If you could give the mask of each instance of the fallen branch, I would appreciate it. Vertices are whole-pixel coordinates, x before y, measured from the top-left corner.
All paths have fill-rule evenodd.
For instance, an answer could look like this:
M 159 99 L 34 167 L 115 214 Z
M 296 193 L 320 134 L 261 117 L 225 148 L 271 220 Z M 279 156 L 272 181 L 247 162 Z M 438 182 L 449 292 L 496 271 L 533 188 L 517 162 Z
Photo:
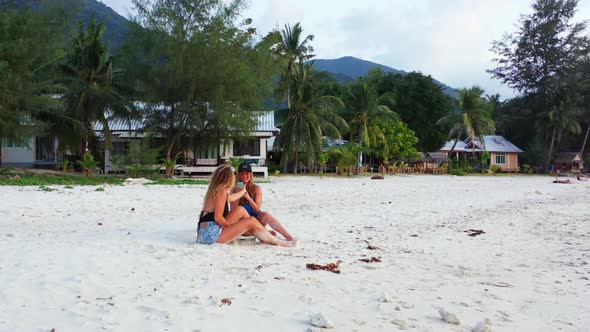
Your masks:
M 339 265 L 343 261 L 339 260 L 335 263 L 331 263 L 324 265 L 315 264 L 311 263 L 307 264 L 306 265 L 307 268 L 313 270 L 324 270 L 338 274 L 340 274 L 340 270 L 338 269 Z

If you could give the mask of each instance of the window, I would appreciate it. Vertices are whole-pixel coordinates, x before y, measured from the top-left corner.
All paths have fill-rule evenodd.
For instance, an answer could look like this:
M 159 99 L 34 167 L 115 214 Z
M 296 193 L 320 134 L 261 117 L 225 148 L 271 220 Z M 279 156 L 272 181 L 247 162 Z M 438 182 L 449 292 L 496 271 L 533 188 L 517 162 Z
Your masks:
M 25 137 L 19 138 L 18 139 L 5 137 L 1 139 L 1 147 L 8 148 L 28 148 L 29 146 L 27 143 L 29 138 Z
M 259 140 L 247 140 L 249 141 L 238 142 L 234 142 L 233 150 L 233 155 L 236 156 L 242 156 L 246 155 L 253 156 L 259 156 L 260 154 L 260 144 Z
M 127 142 L 112 142 L 112 148 L 113 146 L 112 155 L 127 155 L 129 148 L 129 143 Z
M 218 152 L 219 148 L 217 144 L 203 144 L 198 146 L 193 150 L 195 158 L 202 159 L 217 159 L 219 154 Z
M 494 163 L 499 164 L 505 164 L 506 162 L 506 158 L 505 154 L 496 154 L 496 162 Z

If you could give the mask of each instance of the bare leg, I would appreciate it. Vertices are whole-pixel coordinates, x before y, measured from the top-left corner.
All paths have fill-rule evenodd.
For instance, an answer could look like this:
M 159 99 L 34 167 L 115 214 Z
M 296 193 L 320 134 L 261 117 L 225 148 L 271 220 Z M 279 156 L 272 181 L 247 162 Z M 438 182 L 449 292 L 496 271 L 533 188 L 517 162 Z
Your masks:
M 263 212 L 257 216 L 257 220 L 258 220 L 264 225 L 268 224 L 273 230 L 275 230 L 285 237 L 286 241 L 292 241 L 296 240 L 284 227 L 276 218 L 269 213 L 267 212 Z
M 225 217 L 225 218 L 228 222 L 232 224 L 242 219 L 245 219 L 250 217 L 249 213 L 246 210 L 246 209 L 241 206 L 237 206 L 231 210 L 230 211 Z
M 287 241 L 281 240 L 273 236 L 253 217 L 248 217 L 250 218 L 242 219 L 228 226 L 223 228 L 218 240 L 217 238 L 217 243 L 227 243 L 232 241 L 241 235 L 249 231 L 250 231 L 262 242 L 275 245 L 292 247 L 297 243 L 294 241 Z

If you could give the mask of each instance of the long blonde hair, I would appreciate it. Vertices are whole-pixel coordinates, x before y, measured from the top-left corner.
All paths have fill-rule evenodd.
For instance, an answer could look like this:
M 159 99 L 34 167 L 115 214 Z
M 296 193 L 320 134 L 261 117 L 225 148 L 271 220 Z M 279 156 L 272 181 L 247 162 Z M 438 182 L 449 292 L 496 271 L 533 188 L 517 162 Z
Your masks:
M 204 199 L 204 204 L 210 200 L 214 200 L 221 191 L 230 189 L 234 184 L 235 180 L 235 176 L 231 167 L 227 165 L 222 165 L 217 168 L 212 175 L 210 181 L 209 186 Z
M 252 172 L 249 172 L 250 176 L 250 178 L 248 182 L 244 183 L 246 190 L 252 199 L 254 199 L 256 186 L 254 183 L 254 177 Z M 245 198 L 241 198 L 239 202 L 239 205 L 244 205 L 248 204 L 248 200 Z

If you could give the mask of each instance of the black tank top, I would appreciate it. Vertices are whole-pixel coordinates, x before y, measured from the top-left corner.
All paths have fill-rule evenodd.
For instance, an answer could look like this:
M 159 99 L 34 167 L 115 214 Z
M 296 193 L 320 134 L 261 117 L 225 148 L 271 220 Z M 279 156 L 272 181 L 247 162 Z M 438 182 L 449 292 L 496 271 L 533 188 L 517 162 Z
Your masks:
M 203 213 L 206 211 L 201 211 L 200 217 L 199 219 L 199 223 L 204 222 L 211 222 L 211 221 L 215 222 L 214 215 L 215 210 L 213 210 L 206 213 Z M 229 206 L 227 202 L 226 202 L 223 214 L 224 218 L 229 212 Z

